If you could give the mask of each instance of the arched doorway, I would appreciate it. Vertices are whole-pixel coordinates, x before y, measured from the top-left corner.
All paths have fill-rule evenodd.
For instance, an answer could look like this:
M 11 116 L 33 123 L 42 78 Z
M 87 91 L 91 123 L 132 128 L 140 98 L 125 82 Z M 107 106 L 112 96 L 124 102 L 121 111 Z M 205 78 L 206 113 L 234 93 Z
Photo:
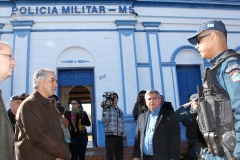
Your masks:
M 91 114 L 92 120 L 91 122 L 92 126 L 89 130 L 92 135 L 93 142 L 96 146 L 97 138 L 97 132 L 96 125 L 97 119 L 95 118 L 96 112 L 94 105 L 95 101 L 94 96 L 94 66 L 95 66 L 93 57 L 89 51 L 82 47 L 74 46 L 71 47 L 66 49 L 62 51 L 57 60 L 57 65 L 58 87 L 58 96 L 60 97 L 60 101 L 67 109 L 71 109 L 69 107 L 69 103 L 71 96 L 74 96 L 75 92 L 75 90 L 84 90 L 83 92 L 87 91 L 88 95 L 88 98 L 84 97 L 80 97 L 83 103 L 87 103 L 86 99 L 90 100 L 91 107 Z M 78 96 L 83 96 L 82 92 L 78 92 L 80 93 L 76 95 Z
M 84 110 L 88 113 L 89 118 L 91 121 L 91 126 L 87 127 L 89 136 L 89 143 L 88 147 L 93 147 L 96 143 L 96 128 L 95 123 L 96 119 L 93 118 L 95 114 L 93 95 L 94 80 L 93 77 L 93 69 L 76 69 L 68 70 L 64 69 L 66 70 L 58 70 L 58 81 L 59 79 L 58 86 L 58 96 L 60 97 L 60 101 L 61 103 L 66 109 L 71 110 L 71 106 L 70 104 L 72 99 L 75 98 L 79 98 L 81 101 L 83 105 Z

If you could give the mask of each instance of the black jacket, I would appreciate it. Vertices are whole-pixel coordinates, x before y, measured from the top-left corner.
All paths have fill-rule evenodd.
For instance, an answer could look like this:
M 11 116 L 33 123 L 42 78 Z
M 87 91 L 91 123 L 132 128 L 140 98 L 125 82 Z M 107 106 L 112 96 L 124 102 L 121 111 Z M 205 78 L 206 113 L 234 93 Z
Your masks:
M 86 130 L 83 132 L 79 131 L 79 128 L 78 127 L 76 128 L 77 130 L 76 132 L 72 123 L 71 116 L 71 111 L 66 111 L 64 115 L 65 115 L 66 118 L 69 122 L 69 128 L 68 126 L 70 133 L 71 137 L 74 137 L 83 135 L 87 135 L 87 130 Z M 76 115 L 76 122 L 75 126 L 78 126 L 78 124 L 80 118 L 81 120 L 82 125 L 86 126 L 90 126 L 91 124 L 91 123 L 86 112 L 84 111 L 82 111 L 82 114 Z
M 7 112 L 11 123 L 13 128 L 14 133 L 15 131 L 15 125 L 16 123 L 15 116 L 12 112 L 10 108 Z
M 180 128 L 175 113 L 171 111 L 161 108 L 159 115 L 157 119 L 153 136 L 153 154 L 154 160 L 166 160 L 173 159 L 177 160 L 179 159 L 180 151 Z M 145 131 L 146 129 L 148 116 L 150 111 L 148 111 L 143 114 L 140 115 L 138 119 L 137 124 L 135 139 L 133 154 L 133 157 L 142 158 L 143 152 L 142 154 Z
M 163 105 L 162 103 L 162 108 L 169 110 L 174 111 L 173 107 L 171 103 L 171 102 L 164 101 Z

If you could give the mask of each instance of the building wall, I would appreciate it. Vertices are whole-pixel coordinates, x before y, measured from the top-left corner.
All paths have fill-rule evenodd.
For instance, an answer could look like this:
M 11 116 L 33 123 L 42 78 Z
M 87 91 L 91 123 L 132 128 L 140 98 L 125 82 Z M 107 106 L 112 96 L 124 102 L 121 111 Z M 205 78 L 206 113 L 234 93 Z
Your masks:
M 214 8 L 214 4 L 209 6 L 213 8 L 199 7 L 193 8 L 187 5 L 178 7 L 170 6 L 160 6 L 161 2 L 156 3 L 157 6 L 146 4 L 123 3 L 123 2 L 100 4 L 72 4 L 72 6 L 104 6 L 107 13 L 86 13 L 78 14 L 74 13 L 64 14 L 60 13 L 46 14 L 36 14 L 36 7 L 49 7 L 61 10 L 63 6 L 68 6 L 63 3 L 58 3 L 23 3 L 15 1 L 16 3 L 0 6 L 0 24 L 2 24 L 2 29 L 0 26 L 0 39 L 7 42 L 12 46 L 17 66 L 15 67 L 13 77 L 8 79 L 2 83 L 0 85 L 7 108 L 10 96 L 16 94 L 20 94 L 24 92 L 32 93 L 32 77 L 34 72 L 40 68 L 50 68 L 57 72 L 58 69 L 94 68 L 94 79 L 93 98 L 96 116 L 94 120 L 97 125 L 96 131 L 98 135 L 97 140 L 98 147 L 104 146 L 104 132 L 101 117 L 102 108 L 98 105 L 102 102 L 102 94 L 106 91 L 116 91 L 119 95 L 119 100 L 118 104 L 125 114 L 129 145 L 132 145 L 134 141 L 135 124 L 132 117 L 132 110 L 136 99 L 137 93 L 141 90 L 157 89 L 165 96 L 166 101 L 171 101 L 175 109 L 180 106 L 176 69 L 176 66 L 184 66 L 199 65 L 201 72 L 207 66 L 209 66 L 209 62 L 202 59 L 196 49 L 188 43 L 187 39 L 195 33 L 201 23 L 205 22 L 212 19 L 221 19 L 226 25 L 228 32 L 228 46 L 233 49 L 240 50 L 239 38 L 240 32 L 240 22 L 239 15 L 240 9 L 233 9 L 219 8 Z M 12 7 L 16 7 L 19 9 L 22 7 L 31 8 L 31 14 L 21 14 L 20 10 L 12 12 Z M 112 12 L 106 10 L 115 8 L 114 9 L 118 10 L 120 6 L 127 6 L 126 13 Z M 129 12 L 132 4 L 134 7 L 135 14 Z M 71 59 L 74 63 L 65 63 Z M 81 63 L 76 62 L 81 59 Z

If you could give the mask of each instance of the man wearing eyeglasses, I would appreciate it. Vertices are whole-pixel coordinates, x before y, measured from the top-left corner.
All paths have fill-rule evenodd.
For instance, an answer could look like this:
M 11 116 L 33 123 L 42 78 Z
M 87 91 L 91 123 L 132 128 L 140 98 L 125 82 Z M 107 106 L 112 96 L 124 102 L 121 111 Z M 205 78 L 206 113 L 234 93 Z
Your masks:
M 0 160 L 10 160 L 14 159 L 14 148 L 13 150 L 14 142 L 14 131 L 13 131 L 11 123 L 7 114 L 6 110 L 2 97 L 2 93 L 0 92 L 0 139 Z M 16 62 L 14 61 L 11 47 L 6 43 L 1 41 L 0 42 L 0 82 L 4 81 L 6 79 L 11 76 L 12 76 L 12 74 L 14 66 L 16 66 Z
M 16 123 L 15 116 L 20 105 L 25 98 L 21 96 L 15 95 L 16 96 L 12 96 L 10 99 L 10 104 L 9 102 L 10 108 L 7 112 L 13 128 L 13 131 L 15 131 L 15 125 Z
M 203 59 L 204 58 L 210 59 L 212 66 L 204 70 L 202 79 L 204 80 L 203 87 L 199 87 L 199 100 L 198 123 L 205 140 L 208 145 L 208 149 L 202 154 L 207 160 L 212 159 L 240 159 L 240 87 L 240 55 L 235 52 L 234 50 L 228 49 L 227 42 L 227 31 L 223 22 L 219 20 L 213 20 L 202 24 L 195 35 L 187 40 L 192 44 L 196 46 L 195 47 L 200 53 Z

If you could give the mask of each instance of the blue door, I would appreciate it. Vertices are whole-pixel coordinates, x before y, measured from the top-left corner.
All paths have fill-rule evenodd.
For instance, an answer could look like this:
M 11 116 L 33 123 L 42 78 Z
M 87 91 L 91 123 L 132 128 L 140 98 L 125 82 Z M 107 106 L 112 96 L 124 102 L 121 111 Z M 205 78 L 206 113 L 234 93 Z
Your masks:
M 197 87 L 198 85 L 202 85 L 201 78 L 200 67 L 198 66 L 177 66 L 176 68 L 177 72 L 178 86 L 180 102 L 180 105 L 185 104 L 187 101 L 188 103 L 188 96 L 192 94 L 197 93 Z
M 198 85 L 202 85 L 201 80 L 200 67 L 198 66 L 177 66 L 176 69 L 177 73 L 178 85 L 179 95 L 180 101 L 180 105 L 184 104 L 188 102 L 188 96 L 192 94 L 197 93 L 197 87 Z M 178 123 L 180 124 L 181 132 L 181 140 L 186 140 L 186 127 L 181 124 L 183 123 Z
M 58 70 L 58 95 L 60 95 L 60 87 L 63 86 L 92 86 L 93 90 L 91 97 L 95 97 L 93 96 L 94 94 L 94 74 L 93 69 L 66 69 L 61 70 Z M 94 143 L 98 142 L 97 141 L 97 132 L 96 125 L 93 124 L 97 124 L 97 120 L 98 119 L 94 118 L 91 120 L 95 122 L 92 122 L 92 127 L 93 125 L 92 131 L 93 139 L 95 139 Z M 92 99 L 93 104 L 92 111 L 91 110 L 92 117 L 96 117 L 96 110 L 94 106 L 94 99 Z
M 89 85 L 93 85 L 94 83 L 93 69 L 78 69 L 74 70 L 59 70 L 58 73 L 58 85 L 61 86 L 72 86 Z

